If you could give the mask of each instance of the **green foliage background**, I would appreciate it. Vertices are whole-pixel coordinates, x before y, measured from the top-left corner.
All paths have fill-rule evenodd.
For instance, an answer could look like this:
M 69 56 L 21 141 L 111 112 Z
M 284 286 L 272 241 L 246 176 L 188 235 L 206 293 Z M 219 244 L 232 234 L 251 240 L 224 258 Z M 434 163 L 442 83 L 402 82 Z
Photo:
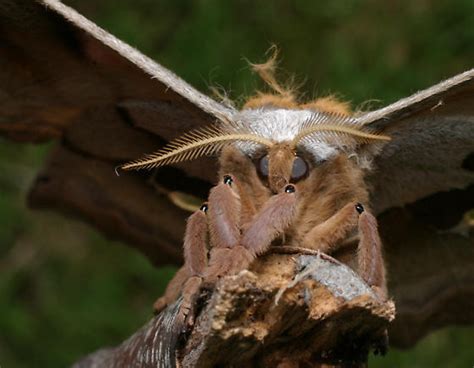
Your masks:
M 258 62 L 265 60 L 265 52 L 273 42 L 281 49 L 281 68 L 295 77 L 306 97 L 336 93 L 356 106 L 370 100 L 373 107 L 386 104 L 474 66 L 474 2 L 470 0 L 406 0 L 376 1 L 336 0 L 329 2 L 312 1 L 202 0 L 191 1 L 141 0 L 72 0 L 66 1 L 110 31 L 155 59 L 204 92 L 208 92 L 208 86 L 220 86 L 237 102 L 261 86 L 250 72 L 246 59 Z M 149 318 L 153 301 L 162 291 L 175 268 L 153 269 L 146 259 L 127 247 L 107 240 L 87 226 L 51 213 L 29 211 L 25 204 L 28 187 L 51 146 L 16 145 L 0 139 L 0 367 L 61 367 L 98 348 L 120 342 Z M 372 367 L 471 367 L 474 363 L 474 328 L 453 328 L 431 334 L 408 352 L 392 350 L 385 359 L 371 359 Z

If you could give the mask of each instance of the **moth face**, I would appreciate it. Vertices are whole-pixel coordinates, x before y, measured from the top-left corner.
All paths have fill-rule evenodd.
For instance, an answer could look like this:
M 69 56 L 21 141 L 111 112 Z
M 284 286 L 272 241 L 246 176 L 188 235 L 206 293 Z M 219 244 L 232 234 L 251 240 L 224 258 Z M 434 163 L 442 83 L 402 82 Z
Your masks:
M 254 160 L 258 174 L 263 183 L 271 189 L 273 193 L 279 193 L 288 183 L 296 183 L 305 178 L 309 174 L 310 165 L 307 159 L 302 155 L 295 152 L 290 143 L 286 142 L 278 143 L 271 147 L 269 151 L 262 154 L 255 160 Z

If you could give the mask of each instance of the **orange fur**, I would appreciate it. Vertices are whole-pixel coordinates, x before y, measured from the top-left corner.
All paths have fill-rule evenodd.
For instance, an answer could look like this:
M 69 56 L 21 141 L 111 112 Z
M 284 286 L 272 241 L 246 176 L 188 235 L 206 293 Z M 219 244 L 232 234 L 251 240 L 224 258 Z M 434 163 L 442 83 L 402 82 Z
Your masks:
M 325 113 L 331 113 L 348 116 L 352 115 L 353 113 L 349 102 L 339 100 L 333 96 L 329 96 L 318 98 L 312 101 L 302 103 L 298 103 L 295 96 L 291 95 L 281 95 L 258 93 L 256 95 L 249 98 L 244 104 L 243 109 L 253 109 L 269 107 L 288 109 L 297 109 L 299 110 L 306 109 L 318 111 Z
M 345 101 L 339 101 L 336 97 L 332 96 L 327 96 L 325 97 L 319 98 L 309 102 L 301 104 L 299 108 L 304 109 L 310 109 L 328 113 L 333 113 L 347 116 L 352 115 L 351 107 L 349 102 Z
M 283 85 L 279 83 L 276 77 L 276 72 L 278 55 L 278 51 L 277 47 L 273 45 L 268 51 L 267 53 L 271 53 L 271 55 L 265 63 L 259 64 L 249 63 L 253 71 L 259 75 L 262 80 L 266 83 L 266 85 L 276 92 L 278 95 L 282 96 L 293 97 L 293 92 L 295 88 L 290 85 L 292 84 Z
M 180 308 L 179 314 L 177 317 L 177 324 L 180 324 L 182 329 L 186 325 L 193 325 L 194 323 L 195 311 L 194 306 L 199 296 L 199 292 L 203 281 L 202 277 L 196 276 L 192 276 L 183 284 L 182 297 L 183 297 Z
M 322 97 L 309 101 L 300 103 L 297 94 L 297 89 L 291 82 L 283 84 L 279 82 L 276 76 L 278 49 L 273 45 L 269 51 L 271 55 L 267 61 L 261 64 L 257 64 L 249 63 L 252 69 L 274 93 L 264 93 L 258 90 L 255 95 L 247 99 L 243 106 L 243 109 L 253 109 L 265 107 L 271 107 L 289 109 L 306 109 L 315 110 L 327 113 L 334 113 L 344 115 L 352 115 L 351 107 L 349 102 L 341 101 L 332 95 Z
M 259 92 L 254 96 L 247 100 L 243 107 L 245 109 L 254 109 L 262 107 L 275 107 L 287 109 L 298 109 L 299 106 L 295 99 L 293 95 L 283 95 L 283 96 L 272 94 L 267 94 Z

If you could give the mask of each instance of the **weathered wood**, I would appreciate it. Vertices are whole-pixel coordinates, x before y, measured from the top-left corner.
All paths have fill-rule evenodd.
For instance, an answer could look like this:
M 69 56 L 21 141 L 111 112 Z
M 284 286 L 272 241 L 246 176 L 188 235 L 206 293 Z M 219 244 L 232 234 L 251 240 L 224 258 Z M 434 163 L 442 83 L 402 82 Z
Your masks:
M 176 357 L 175 347 L 180 333 L 176 329 L 176 317 L 179 310 L 180 300 L 179 300 L 150 321 L 132 336 L 116 348 L 104 348 L 83 358 L 72 367 L 75 368 L 122 368 L 135 367 L 146 368 L 148 367 L 159 368 L 175 367 Z
M 249 367 L 275 367 L 291 362 L 293 367 L 323 364 L 359 366 L 366 361 L 370 349 L 383 347 L 385 330 L 395 314 L 394 304 L 390 301 L 383 303 L 377 300 L 373 292 L 350 268 L 324 255 L 293 255 L 271 254 L 258 259 L 250 270 L 221 280 L 210 297 L 203 297 L 200 302 L 203 306 L 193 329 L 185 338 L 185 342 L 177 345 L 177 360 L 182 367 L 242 366 Z M 172 305 L 119 347 L 100 351 L 75 365 L 81 368 L 100 366 L 94 362 L 106 362 L 113 367 L 137 366 L 146 367 L 169 367 L 174 366 L 170 359 L 170 343 L 176 343 L 180 328 L 172 328 L 173 319 L 176 315 L 176 305 Z M 166 333 L 157 334 L 165 329 Z

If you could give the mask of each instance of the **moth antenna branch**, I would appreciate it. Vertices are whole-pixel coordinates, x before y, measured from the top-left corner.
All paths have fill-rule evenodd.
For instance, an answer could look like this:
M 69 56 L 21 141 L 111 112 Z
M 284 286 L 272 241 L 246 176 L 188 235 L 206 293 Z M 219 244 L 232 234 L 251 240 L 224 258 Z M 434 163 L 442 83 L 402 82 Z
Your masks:
M 362 126 L 357 125 L 357 123 L 353 118 L 340 114 L 319 114 L 310 118 L 302 124 L 301 129 L 292 140 L 292 144 L 295 148 L 301 140 L 316 133 L 328 133 L 334 135 L 335 137 L 343 135 L 352 137 L 366 142 L 374 140 L 388 141 L 392 139 L 388 136 L 362 130 Z
M 274 143 L 269 139 L 259 136 L 248 129 L 236 123 L 231 122 L 224 126 L 212 125 L 191 131 L 181 136 L 170 142 L 163 148 L 140 159 L 125 164 L 119 167 L 124 170 L 139 169 L 149 169 L 171 164 L 195 159 L 199 157 L 212 155 L 220 151 L 227 143 L 239 141 L 250 141 L 264 146 L 271 147 Z

